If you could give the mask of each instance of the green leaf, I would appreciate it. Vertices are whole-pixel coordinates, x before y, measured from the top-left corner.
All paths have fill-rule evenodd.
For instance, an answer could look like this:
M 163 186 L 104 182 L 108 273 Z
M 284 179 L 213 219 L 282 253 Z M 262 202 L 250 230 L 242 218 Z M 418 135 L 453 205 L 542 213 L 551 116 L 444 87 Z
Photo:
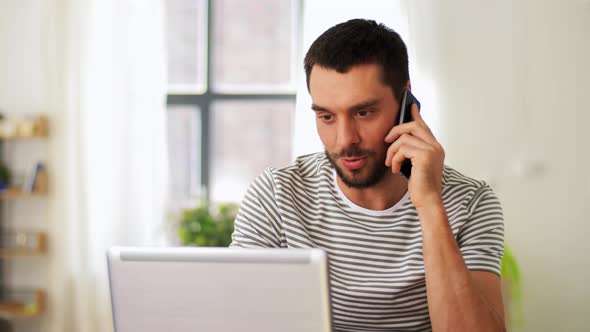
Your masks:
M 200 206 L 196 208 L 186 210 L 182 212 L 179 226 L 178 235 L 183 245 L 214 246 L 229 246 L 234 227 L 234 220 L 239 206 L 235 204 L 218 204 L 216 214 L 211 214 L 206 206 Z
M 522 287 L 521 272 L 518 263 L 509 246 L 505 244 L 504 255 L 501 261 L 501 272 L 502 278 L 509 284 L 509 293 L 511 304 L 511 325 L 514 327 L 524 325 L 524 321 L 522 307 Z

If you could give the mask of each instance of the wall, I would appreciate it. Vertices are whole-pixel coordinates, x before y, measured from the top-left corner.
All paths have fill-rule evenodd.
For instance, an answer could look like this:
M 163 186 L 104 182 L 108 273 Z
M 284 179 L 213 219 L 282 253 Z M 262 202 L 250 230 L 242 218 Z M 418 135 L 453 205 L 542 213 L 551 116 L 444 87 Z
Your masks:
M 411 17 L 422 21 L 431 19 L 438 28 L 434 34 L 438 41 L 433 48 L 423 44 L 414 45 L 418 51 L 438 55 L 429 59 L 417 59 L 431 65 L 433 75 L 437 80 L 440 113 L 440 138 L 447 150 L 447 162 L 471 175 L 488 179 L 498 193 L 504 205 L 506 224 L 506 241 L 520 260 L 524 281 L 524 311 L 527 331 L 581 331 L 587 328 L 586 311 L 590 303 L 588 252 L 590 248 L 586 239 L 589 228 L 590 177 L 586 170 L 590 157 L 584 143 L 590 141 L 590 135 L 585 128 L 590 121 L 590 100 L 587 93 L 590 88 L 590 44 L 587 39 L 590 28 L 590 3 L 586 1 L 446 1 L 444 6 L 439 5 L 426 17 L 413 10 Z M 427 32 L 418 27 L 416 34 Z

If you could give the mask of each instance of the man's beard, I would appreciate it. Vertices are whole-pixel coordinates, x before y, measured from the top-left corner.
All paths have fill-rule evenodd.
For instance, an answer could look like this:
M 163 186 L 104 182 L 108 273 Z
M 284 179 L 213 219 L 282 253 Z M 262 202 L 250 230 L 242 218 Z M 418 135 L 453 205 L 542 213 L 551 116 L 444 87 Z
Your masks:
M 377 152 L 373 150 L 368 150 L 362 149 L 356 145 L 351 146 L 351 147 L 344 149 L 338 153 L 330 153 L 325 149 L 325 153 L 330 163 L 335 169 L 338 175 L 348 187 L 361 189 L 370 187 L 375 185 L 381 181 L 389 168 L 385 164 L 385 160 L 386 154 L 379 156 Z M 356 177 L 353 175 L 360 175 L 363 169 L 351 170 L 353 176 L 349 177 L 345 174 L 343 170 L 335 161 L 342 157 L 355 158 L 362 158 L 366 157 L 368 159 L 365 167 L 370 166 L 370 161 L 376 159 L 376 162 L 368 172 L 367 176 L 363 177 Z

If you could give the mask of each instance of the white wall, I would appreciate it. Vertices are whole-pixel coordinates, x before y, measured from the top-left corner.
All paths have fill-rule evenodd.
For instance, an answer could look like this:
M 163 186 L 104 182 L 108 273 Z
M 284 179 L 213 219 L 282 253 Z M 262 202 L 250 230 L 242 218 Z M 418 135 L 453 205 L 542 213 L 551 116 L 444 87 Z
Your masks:
M 46 109 L 47 101 L 46 72 L 44 68 L 47 65 L 44 60 L 43 53 L 49 41 L 43 38 L 43 27 L 44 19 L 40 2 L 31 0 L 1 0 L 0 5 L 0 40 L 1 44 L 0 61 L 0 108 L 12 112 L 23 112 L 38 111 Z
M 587 331 L 587 309 L 590 304 L 590 275 L 588 234 L 590 215 L 590 176 L 586 170 L 590 160 L 589 148 L 584 144 L 590 140 L 590 134 L 585 130 L 590 120 L 590 63 L 590 1 L 532 1 L 445 1 L 423 15 L 419 5 L 412 7 L 410 19 L 431 22 L 424 25 L 414 25 L 419 66 L 423 63 L 431 68 L 436 82 L 440 113 L 440 139 L 447 150 L 447 162 L 470 175 L 489 179 L 503 201 L 506 224 L 506 240 L 520 261 L 524 279 L 524 309 L 527 331 Z M 419 35 L 428 33 L 434 38 L 421 43 Z

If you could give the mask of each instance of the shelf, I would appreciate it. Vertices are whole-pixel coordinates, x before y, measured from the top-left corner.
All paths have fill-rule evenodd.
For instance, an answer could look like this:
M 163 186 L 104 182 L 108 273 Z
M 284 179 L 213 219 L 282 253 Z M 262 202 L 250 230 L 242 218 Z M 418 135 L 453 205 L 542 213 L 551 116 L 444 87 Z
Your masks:
M 35 135 L 21 136 L 12 136 L 8 137 L 0 136 L 0 141 L 11 141 L 24 140 L 43 139 L 48 138 L 48 135 L 44 135 L 34 134 Z
M 40 232 L 5 232 L 0 239 L 0 257 L 5 258 L 10 258 L 28 256 L 41 256 L 46 254 L 47 250 L 47 234 Z
M 30 318 L 38 316 L 42 314 L 45 308 L 45 291 L 40 289 L 35 290 L 0 290 L 0 317 L 5 318 Z
M 0 141 L 19 140 L 27 140 L 39 138 L 48 138 L 48 117 L 44 114 L 37 114 L 34 119 L 22 120 L 18 121 L 10 120 L 10 118 L 0 120 L 0 122 L 6 122 L 5 126 L 9 126 L 10 130 L 7 131 L 5 127 L 0 133 Z
M 0 200 L 18 199 L 22 198 L 39 197 L 46 196 L 47 194 L 46 192 L 42 191 L 37 191 L 31 192 L 25 191 L 19 188 L 12 187 L 4 190 L 0 191 Z

